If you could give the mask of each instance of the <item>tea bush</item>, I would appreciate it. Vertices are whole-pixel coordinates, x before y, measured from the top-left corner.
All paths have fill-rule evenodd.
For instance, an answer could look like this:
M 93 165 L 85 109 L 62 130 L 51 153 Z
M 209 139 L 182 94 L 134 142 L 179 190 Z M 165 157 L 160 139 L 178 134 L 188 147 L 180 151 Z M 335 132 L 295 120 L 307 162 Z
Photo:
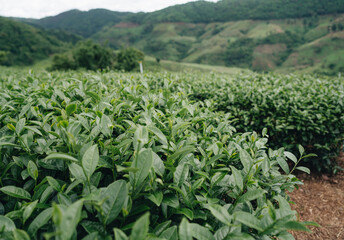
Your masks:
M 230 79 L 212 76 L 205 80 L 191 79 L 183 84 L 188 85 L 188 91 L 191 98 L 198 101 L 207 99 L 214 101 L 216 110 L 226 112 L 235 120 L 231 123 L 240 131 L 260 131 L 266 127 L 270 136 L 269 146 L 274 148 L 283 147 L 291 151 L 295 151 L 295 146 L 302 144 L 308 152 L 317 153 L 317 157 L 309 158 L 307 162 L 313 169 L 325 172 L 337 172 L 334 159 L 338 156 L 343 143 L 344 135 L 344 80 L 340 78 L 320 78 L 312 76 L 306 76 L 265 74 L 251 74 L 253 75 L 240 76 Z
M 0 106 L 0 149 L 1 153 L 0 172 L 0 235 L 2 239 L 136 239 L 197 239 L 202 240 L 217 239 L 294 239 L 287 230 L 308 230 L 305 226 L 313 223 L 303 223 L 296 221 L 296 212 L 291 210 L 287 193 L 302 183 L 292 174 L 296 168 L 308 172 L 306 168 L 296 166 L 301 159 L 308 157 L 299 145 L 299 158 L 283 149 L 273 150 L 266 147 L 268 141 L 266 129 L 259 135 L 255 132 L 237 133 L 231 124 L 231 115 L 212 111 L 216 106 L 211 101 L 191 102 L 185 93 L 189 90 L 180 86 L 187 75 L 151 74 L 145 76 L 109 73 L 60 73 L 22 74 L 13 72 L 1 75 Z M 287 158 L 294 162 L 289 170 Z

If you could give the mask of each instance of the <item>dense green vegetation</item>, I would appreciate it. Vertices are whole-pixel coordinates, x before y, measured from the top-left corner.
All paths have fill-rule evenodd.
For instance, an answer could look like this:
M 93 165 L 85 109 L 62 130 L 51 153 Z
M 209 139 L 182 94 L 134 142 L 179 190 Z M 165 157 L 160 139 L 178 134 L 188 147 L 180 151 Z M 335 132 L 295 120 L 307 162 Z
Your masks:
M 94 9 L 89 11 L 83 12 L 85 11 L 73 10 L 67 11 L 55 16 L 48 17 L 36 20 L 29 19 L 28 22 L 34 25 L 50 29 L 60 29 L 74 33 L 82 36 L 86 38 L 99 31 L 105 26 L 110 25 L 114 25 L 122 20 L 126 17 L 131 15 L 134 13 L 120 12 L 114 12 L 109 10 L 103 9 Z M 25 21 L 25 19 L 20 19 L 21 21 Z
M 210 78 L 205 81 L 190 78 L 185 84 L 192 87 L 189 92 L 194 100 L 209 100 L 214 101 L 216 111 L 223 111 L 229 114 L 233 120 L 232 124 L 240 131 L 260 131 L 266 127 L 270 136 L 270 146 L 276 148 L 283 147 L 294 152 L 296 144 L 304 145 L 308 152 L 316 153 L 318 157 L 308 158 L 308 164 L 319 171 L 337 171 L 334 160 L 338 156 L 342 146 L 344 137 L 344 86 L 342 78 L 322 78 L 307 76 L 297 76 L 291 75 L 287 76 L 271 75 L 252 75 L 250 76 L 241 76 L 230 81 L 224 79 Z
M 67 43 L 72 44 L 81 39 L 73 34 L 60 31 L 48 31 L 35 28 L 26 24 L 17 22 L 9 19 L 0 17 L 0 65 L 25 65 L 32 64 L 37 60 L 46 58 L 50 55 L 65 48 Z
M 173 23 L 145 24 L 137 25 L 128 23 L 115 27 L 106 27 L 92 37 L 95 41 L 106 43 L 115 49 L 125 45 L 133 46 L 144 51 L 145 54 L 168 60 L 217 65 L 224 65 L 248 68 L 259 71 L 279 71 L 285 73 L 292 71 L 316 72 L 321 74 L 334 75 L 344 71 L 343 50 L 344 45 L 343 32 L 339 30 L 339 25 L 344 24 L 343 15 L 331 16 L 313 16 L 308 18 L 298 19 L 272 20 L 248 20 L 232 22 L 203 24 L 183 23 Z M 332 31 L 332 26 L 336 26 L 336 31 Z
M 81 42 L 70 52 L 55 55 L 53 58 L 53 62 L 50 70 L 74 70 L 80 68 L 88 70 L 94 70 L 92 71 L 100 70 L 112 67 L 114 63 L 115 59 L 115 55 L 114 51 L 108 48 L 92 42 L 93 41 L 87 40 L 89 41 Z
M 344 12 L 344 3 L 340 0 L 328 0 L 326 1 L 318 0 L 243 0 L 221 0 L 215 3 L 204 1 L 198 1 L 180 5 L 173 6 L 162 10 L 151 13 L 131 15 L 128 20 L 138 23 L 181 22 L 203 23 L 218 22 L 223 22 L 249 19 L 258 20 L 266 20 L 277 19 L 294 18 L 309 17 L 313 15 L 318 15 L 342 13 Z
M 144 53 L 134 48 L 127 48 L 125 49 L 121 49 L 118 53 L 116 59 L 116 66 L 115 64 L 116 69 L 121 70 L 128 71 L 126 72 L 131 71 L 135 69 L 138 69 L 139 63 L 140 61 L 141 63 L 144 59 Z
M 129 16 L 126 20 L 138 23 L 181 22 L 202 23 L 235 21 L 248 19 L 263 20 L 278 19 L 293 18 L 308 17 L 316 14 L 320 15 L 327 14 L 334 14 L 344 12 L 344 3 L 340 0 L 330 0 L 326 1 L 316 0 L 304 0 L 302 1 L 292 0 L 221 0 L 215 3 L 204 1 L 198 1 L 169 7 L 162 10 L 151 13 L 140 13 Z
M 1 104 L 0 127 L 1 134 L 0 143 L 1 158 L 0 165 L 0 236 L 5 239 L 113 239 L 159 239 L 197 239 L 201 240 L 244 239 L 294 239 L 286 230 L 307 230 L 306 225 L 313 224 L 296 222 L 296 212 L 291 210 L 287 193 L 301 183 L 293 174 L 295 169 L 310 171 L 303 167 L 296 167 L 300 160 L 306 157 L 303 147 L 299 146 L 296 156 L 282 148 L 275 150 L 267 148 L 269 132 L 264 129 L 260 135 L 255 132 L 237 133 L 232 125 L 231 113 L 216 112 L 213 100 L 191 101 L 188 96 L 194 88 L 199 89 L 200 80 L 221 79 L 222 75 L 160 74 L 138 75 L 107 73 L 31 73 L 26 74 L 10 71 L 2 71 L 0 77 L 0 100 Z M 286 158 L 291 160 L 290 170 Z M 259 79 L 266 76 L 255 76 Z
M 223 0 L 215 3 L 202 1 L 173 6 L 153 13 L 124 13 L 114 12 L 103 9 L 97 9 L 86 12 L 73 10 L 54 16 L 38 20 L 32 19 L 17 19 L 38 26 L 51 29 L 61 29 L 73 32 L 118 50 L 125 47 L 135 47 L 148 55 L 167 60 L 206 64 L 249 68 L 258 71 L 277 71 L 285 73 L 292 71 L 309 72 L 328 75 L 336 75 L 340 72 L 344 72 L 344 43 L 343 39 L 344 21 L 343 15 L 344 3 L 340 0 L 323 1 L 319 0 L 306 0 L 302 1 L 292 0 Z M 5 55 L 3 50 L 0 55 Z
M 106 70 L 115 69 L 129 72 L 139 68 L 139 62 L 144 60 L 144 54 L 140 51 L 134 48 L 128 48 L 120 50 L 117 54 L 112 49 L 93 42 L 90 40 L 88 40 L 83 42 L 79 42 L 72 50 L 61 54 L 54 55 L 52 62 L 52 66 L 48 70 L 75 70 L 81 68 L 87 70 L 94 70 L 92 71 L 108 69 Z

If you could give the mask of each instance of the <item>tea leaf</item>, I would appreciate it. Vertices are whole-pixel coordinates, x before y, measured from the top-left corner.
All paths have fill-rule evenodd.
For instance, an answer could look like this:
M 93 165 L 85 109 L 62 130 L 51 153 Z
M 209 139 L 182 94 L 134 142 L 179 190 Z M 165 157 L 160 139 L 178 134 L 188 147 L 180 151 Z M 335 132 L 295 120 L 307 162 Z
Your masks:
M 232 171 L 236 185 L 238 186 L 240 190 L 243 190 L 243 181 L 242 176 L 240 171 L 238 170 L 233 166 L 231 166 Z
M 38 169 L 36 165 L 33 161 L 29 161 L 27 167 L 29 175 L 35 180 L 37 180 L 38 176 Z
M 97 145 L 93 145 L 86 151 L 82 159 L 82 166 L 85 172 L 86 177 L 89 179 L 94 172 L 98 164 L 99 160 L 99 153 Z
M 117 216 L 121 211 L 127 197 L 128 193 L 127 194 L 127 189 L 126 182 L 123 180 L 119 180 L 109 185 L 104 191 L 101 198 L 105 199 L 105 200 L 101 207 L 103 211 L 103 220 L 106 225 L 110 224 L 111 222 L 115 220 Z
M 192 224 L 189 224 L 190 229 L 193 237 L 199 240 L 215 240 L 214 236 L 211 233 L 208 229 L 195 223 L 190 223 Z
M 150 125 L 151 126 L 147 126 L 147 129 L 154 134 L 166 145 L 168 145 L 166 137 L 162 132 L 161 130 L 154 126 Z
M 74 104 L 71 104 L 67 105 L 65 110 L 68 116 L 69 115 L 70 115 L 74 113 L 74 111 L 75 113 L 77 109 L 77 105 L 73 103 Z
M 114 236 L 115 240 L 127 240 L 129 239 L 123 231 L 117 228 L 115 228 L 113 229 L 114 233 Z
M 110 135 L 111 137 L 111 133 L 112 133 L 110 128 L 112 125 L 112 123 L 109 117 L 104 114 L 103 115 L 101 119 L 101 130 L 104 135 L 109 137 Z
M 240 160 L 241 162 L 244 167 L 244 168 L 247 172 L 248 170 L 252 164 L 253 162 L 251 157 L 247 151 L 243 149 L 241 149 L 239 150 Z
M 148 133 L 147 128 L 139 125 L 134 134 L 133 144 L 134 146 L 134 150 L 137 151 L 139 150 L 139 146 L 141 148 L 149 141 L 148 137 Z
M 153 160 L 153 154 L 151 149 L 142 149 L 138 154 L 138 155 L 134 160 L 131 166 L 132 168 L 136 168 L 139 169 L 136 173 L 130 172 L 130 182 L 133 187 L 136 188 L 141 184 L 142 184 L 147 177 L 152 166 Z
M 223 207 L 219 205 L 215 204 L 211 205 L 208 205 L 204 206 L 208 209 L 209 209 L 213 216 L 220 220 L 223 223 L 227 225 L 230 225 L 232 220 L 232 218 L 229 214 L 227 210 Z
M 4 232 L 9 232 L 14 231 L 16 227 L 15 226 L 14 222 L 9 218 L 5 216 L 0 215 L 0 229 Z
M 70 239 L 75 231 L 76 231 L 76 227 L 81 218 L 81 212 L 83 204 L 83 203 L 82 199 L 76 202 L 69 206 L 63 214 L 60 224 L 59 223 L 58 230 L 62 233 L 56 237 L 57 240 L 59 239 L 63 240 L 66 239 Z
M 24 231 L 19 229 L 15 229 L 13 232 L 13 234 L 14 240 L 30 240 L 30 236 Z
M 17 134 L 17 135 L 21 135 L 20 134 L 24 128 L 26 121 L 26 120 L 27 119 L 23 118 L 19 120 L 16 125 L 15 130 Z
M 47 208 L 38 215 L 31 223 L 28 228 L 28 232 L 30 236 L 35 236 L 36 232 L 47 223 L 50 219 L 52 215 L 53 209 L 54 208 Z
M 259 231 L 263 231 L 264 230 L 260 227 L 260 223 L 258 219 L 249 213 L 245 212 L 236 212 L 234 215 L 235 220 L 240 222 L 244 224 L 249 227 L 253 228 Z
M 185 219 L 187 218 L 183 218 L 179 226 L 179 239 L 182 240 L 192 240 L 193 236 L 192 235 L 192 231 L 190 225 L 190 223 Z
M 310 169 L 305 167 L 299 166 L 301 167 L 296 167 L 297 170 L 302 171 L 308 174 L 310 174 Z
M 290 170 L 289 172 L 289 167 L 287 163 L 284 158 L 280 157 L 276 157 L 278 158 L 276 159 L 278 163 L 283 170 L 286 174 L 289 174 Z
M 25 199 L 30 200 L 31 198 L 31 197 L 30 193 L 25 190 L 24 189 L 13 186 L 6 186 L 1 188 L 0 187 L 0 191 L 1 191 L 6 194 L 13 197 L 21 199 Z
M 188 164 L 184 163 L 180 164 L 179 164 L 174 173 L 174 182 L 175 182 L 177 186 L 181 186 L 186 180 L 188 176 L 189 171 L 189 167 Z
M 27 220 L 31 215 L 35 209 L 37 205 L 38 201 L 37 199 L 36 201 L 35 201 L 31 203 L 27 206 L 26 207 L 23 213 L 23 222 L 25 223 Z
M 49 184 L 52 188 L 58 192 L 61 190 L 61 187 L 59 183 L 53 178 L 49 176 L 46 177 L 46 178 Z
M 294 154 L 293 154 L 290 152 L 285 151 L 284 154 L 286 157 L 287 157 L 295 163 L 297 163 L 297 159 Z
M 258 189 L 254 190 L 250 190 L 245 193 L 245 194 L 238 198 L 237 203 L 242 203 L 247 201 L 251 201 L 256 199 L 262 196 L 265 192 L 265 191 L 261 189 Z
M 82 167 L 77 164 L 73 163 L 71 163 L 68 167 L 70 172 L 75 178 L 81 182 L 85 182 L 87 180 Z
M 163 193 L 160 191 L 156 192 L 154 192 L 154 193 L 147 196 L 147 198 L 157 205 L 157 206 L 161 206 L 160 205 L 163 199 Z
M 151 213 L 147 212 L 137 220 L 133 226 L 130 237 L 131 240 L 145 240 L 148 232 L 149 226 L 149 218 L 150 214 Z
M 75 158 L 67 154 L 63 153 L 53 153 L 49 155 L 44 159 L 48 160 L 53 159 L 60 159 L 74 162 L 78 162 L 79 161 Z
M 160 238 L 172 240 L 178 240 L 178 235 L 177 226 L 172 226 L 174 227 L 171 227 L 163 231 L 159 236 Z

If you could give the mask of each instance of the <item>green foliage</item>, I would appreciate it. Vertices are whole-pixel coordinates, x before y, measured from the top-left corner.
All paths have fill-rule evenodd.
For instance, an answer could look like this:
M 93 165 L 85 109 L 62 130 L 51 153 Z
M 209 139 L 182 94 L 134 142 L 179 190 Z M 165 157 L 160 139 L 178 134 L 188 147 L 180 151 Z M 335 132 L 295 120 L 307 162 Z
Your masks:
M 84 42 L 80 42 L 73 50 L 71 56 L 67 53 L 55 55 L 53 59 L 53 63 L 51 69 L 52 70 L 64 70 L 82 68 L 90 70 L 94 70 L 110 68 L 112 67 L 115 57 L 114 53 L 110 48 L 104 47 L 99 44 L 94 43 L 89 40 Z
M 344 120 L 343 115 L 344 109 L 343 80 L 339 78 L 321 78 L 309 76 L 301 76 L 289 75 L 285 76 L 269 74 L 265 75 L 256 74 L 237 78 L 233 80 L 208 79 L 207 81 L 199 81 L 190 93 L 196 100 L 214 100 L 216 110 L 227 112 L 233 119 L 233 125 L 240 131 L 260 131 L 267 127 L 271 140 L 269 145 L 273 147 L 284 147 L 295 152 L 297 143 L 305 146 L 307 151 L 316 153 L 318 157 L 309 158 L 308 164 L 319 171 L 335 172 L 335 164 L 333 160 L 338 156 L 344 136 Z
M 203 1 L 199 1 L 170 7 L 151 13 L 141 14 L 129 16 L 128 19 L 137 23 L 175 22 L 188 22 L 199 23 L 220 22 L 233 21 L 247 19 L 258 19 L 262 20 L 275 19 L 310 17 L 315 15 L 332 14 L 340 13 L 344 12 L 344 3 L 340 0 L 330 0 L 326 1 L 318 0 L 305 0 L 301 1 L 289 0 L 222 0 L 215 3 Z
M 63 54 L 55 54 L 52 60 L 52 65 L 50 69 L 53 70 L 64 70 L 77 69 L 77 66 L 72 57 L 65 53 Z
M 89 11 L 70 10 L 57 15 L 36 20 L 29 20 L 30 23 L 42 27 L 49 29 L 60 29 L 80 35 L 86 38 L 99 31 L 105 26 L 110 25 L 114 25 L 122 20 L 126 17 L 134 14 L 125 12 L 114 12 L 109 10 L 103 9 L 93 9 Z M 26 19 L 21 19 L 24 21 Z
M 68 34 L 61 31 L 48 31 L 36 28 L 32 26 L 14 21 L 6 18 L 0 17 L 0 65 L 5 65 L 9 66 L 14 65 L 28 65 L 32 64 L 37 60 L 41 60 L 48 57 L 50 55 L 68 47 L 68 42 L 76 42 L 80 38 L 72 34 Z
M 229 43 L 229 45 L 226 54 L 226 62 L 228 66 L 236 66 L 247 67 L 251 67 L 253 58 L 253 54 L 255 43 L 256 42 L 252 39 L 247 38 L 249 39 L 240 39 L 236 41 L 233 43 Z
M 104 47 L 89 40 L 90 41 L 83 42 L 76 46 L 76 47 L 73 51 L 73 57 L 77 66 L 83 68 L 91 70 L 104 69 L 112 66 L 115 55 L 113 51 L 111 49 Z
M 116 69 L 127 71 L 131 71 L 138 67 L 139 65 L 139 61 L 143 61 L 144 57 L 144 53 L 134 48 L 130 48 L 132 47 L 124 49 L 123 49 L 117 54 L 117 58 Z
M 303 148 L 299 148 L 300 159 L 281 148 L 277 150 L 267 149 L 267 133 L 265 129 L 261 137 L 255 132 L 237 133 L 231 125 L 230 115 L 214 111 L 215 106 L 212 101 L 191 102 L 187 95 L 192 88 L 199 89 L 199 83 L 195 79 L 203 78 L 203 84 L 212 85 L 204 75 L 188 75 L 150 74 L 146 76 L 113 73 L 58 73 L 24 74 L 12 72 L 8 76 L 1 72 L 0 151 L 0 238 L 7 239 L 62 239 L 133 239 L 262 239 L 282 237 L 294 239 L 286 230 L 307 230 L 306 223 L 296 222 L 296 212 L 291 210 L 287 193 L 301 183 L 293 174 L 298 162 L 305 157 Z M 284 164 L 289 158 L 292 162 L 293 169 Z M 279 166 L 288 173 L 282 174 Z

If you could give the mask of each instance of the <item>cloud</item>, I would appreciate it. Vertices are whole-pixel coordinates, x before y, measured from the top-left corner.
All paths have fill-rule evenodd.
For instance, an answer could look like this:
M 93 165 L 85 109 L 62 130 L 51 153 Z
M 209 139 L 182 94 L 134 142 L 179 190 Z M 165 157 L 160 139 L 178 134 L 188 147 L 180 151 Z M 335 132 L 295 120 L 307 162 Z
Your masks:
M 140 11 L 149 12 L 165 8 L 172 5 L 181 4 L 193 1 L 194 0 L 96 0 L 98 1 L 90 0 L 80 0 L 76 1 L 70 0 L 0 0 L 0 16 L 24 17 L 27 18 L 39 18 L 56 15 L 62 12 L 72 9 L 77 9 L 85 11 L 90 9 L 99 8 L 103 8 L 115 11 L 123 11 L 138 12 Z M 209 0 L 214 2 L 217 0 Z

